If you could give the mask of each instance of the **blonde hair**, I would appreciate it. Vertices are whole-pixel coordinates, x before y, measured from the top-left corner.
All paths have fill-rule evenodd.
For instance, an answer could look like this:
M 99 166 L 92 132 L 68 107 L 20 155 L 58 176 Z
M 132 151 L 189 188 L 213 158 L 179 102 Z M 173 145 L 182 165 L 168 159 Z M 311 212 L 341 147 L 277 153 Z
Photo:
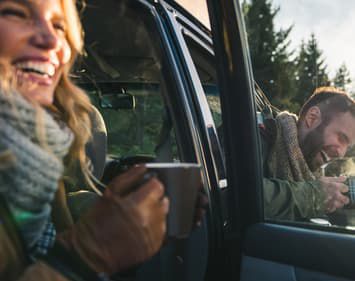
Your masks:
M 86 179 L 88 180 L 89 170 L 88 171 L 87 160 L 85 150 L 85 146 L 91 136 L 91 127 L 89 114 L 92 110 L 91 102 L 85 92 L 75 85 L 70 78 L 70 72 L 78 55 L 82 53 L 83 49 L 83 32 L 77 10 L 75 6 L 74 0 L 61 0 L 63 11 L 67 26 L 67 38 L 71 51 L 71 57 L 69 62 L 64 68 L 63 73 L 55 92 L 53 107 L 52 108 L 74 133 L 74 141 L 69 152 L 68 159 L 68 164 L 71 165 L 78 161 Z
M 88 166 L 85 148 L 86 143 L 91 139 L 91 129 L 90 114 L 93 110 L 91 102 L 85 92 L 78 87 L 71 81 L 70 76 L 71 71 L 77 57 L 83 50 L 83 33 L 78 13 L 74 1 L 76 0 L 60 0 L 62 5 L 64 18 L 68 27 L 66 31 L 67 40 L 71 50 L 71 57 L 68 63 L 64 66 L 62 76 L 58 84 L 54 94 L 54 103 L 48 107 L 58 119 L 62 120 L 72 131 L 74 135 L 74 140 L 67 157 L 67 165 L 74 168 L 78 163 L 88 184 L 95 189 L 90 179 L 91 175 Z M 15 82 L 6 63 L 0 61 L 0 75 L 2 78 L 0 82 L 0 88 L 6 95 L 10 92 Z M 36 108 L 36 122 L 38 126 L 36 128 L 38 136 L 42 146 L 46 147 L 41 117 L 41 108 L 39 104 L 33 103 Z M 7 167 L 13 163 L 15 159 L 11 155 L 10 151 L 0 151 L 0 162 L 5 164 L 0 166 L 0 169 Z

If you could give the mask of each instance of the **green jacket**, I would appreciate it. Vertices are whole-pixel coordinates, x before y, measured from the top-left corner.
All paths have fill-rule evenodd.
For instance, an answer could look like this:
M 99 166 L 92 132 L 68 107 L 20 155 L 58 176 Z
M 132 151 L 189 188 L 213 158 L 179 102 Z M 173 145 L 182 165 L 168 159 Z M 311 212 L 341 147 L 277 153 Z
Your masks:
M 319 181 L 312 181 L 298 182 L 278 179 L 269 177 L 272 172 L 268 171 L 267 163 L 270 149 L 273 143 L 274 138 L 273 134 L 274 134 L 272 123 L 261 127 L 260 130 L 262 145 L 264 171 L 263 188 L 265 217 L 270 219 L 293 220 L 303 220 L 309 218 L 316 217 L 324 214 L 324 208 L 323 204 L 324 200 L 324 195 L 321 191 Z
M 316 217 L 324 214 L 322 201 L 323 202 L 324 197 L 320 190 L 318 181 L 302 182 L 296 182 L 264 177 L 263 184 L 265 218 L 273 219 L 294 220 L 302 220 L 308 218 Z

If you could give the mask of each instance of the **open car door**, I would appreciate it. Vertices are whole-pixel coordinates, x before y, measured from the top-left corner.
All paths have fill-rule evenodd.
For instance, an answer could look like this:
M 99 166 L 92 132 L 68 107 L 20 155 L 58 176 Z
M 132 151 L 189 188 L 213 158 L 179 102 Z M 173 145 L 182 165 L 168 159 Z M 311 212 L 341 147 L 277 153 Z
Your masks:
M 261 155 L 257 125 L 253 85 L 253 79 L 244 26 L 238 1 L 221 1 L 207 0 L 208 4 L 218 71 L 218 76 L 222 107 L 224 143 L 225 147 L 228 185 L 226 199 L 222 204 L 228 205 L 228 218 L 224 223 L 224 239 L 220 257 L 220 265 L 218 270 L 209 272 L 208 280 L 272 281 L 276 280 L 350 280 L 355 279 L 355 233 L 345 229 L 298 222 L 281 222 L 264 219 L 263 204 L 263 180 Z

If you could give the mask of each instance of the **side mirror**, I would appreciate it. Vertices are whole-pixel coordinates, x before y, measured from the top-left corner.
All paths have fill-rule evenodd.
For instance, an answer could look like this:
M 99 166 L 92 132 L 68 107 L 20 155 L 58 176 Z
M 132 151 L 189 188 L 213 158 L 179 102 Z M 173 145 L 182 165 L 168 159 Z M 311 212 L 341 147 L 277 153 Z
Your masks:
M 123 92 L 114 93 L 110 94 L 104 94 L 99 97 L 100 103 L 99 103 L 101 108 L 106 109 L 111 109 L 115 110 L 122 109 L 134 109 L 135 107 L 135 97 L 131 94 L 127 93 L 123 91 Z

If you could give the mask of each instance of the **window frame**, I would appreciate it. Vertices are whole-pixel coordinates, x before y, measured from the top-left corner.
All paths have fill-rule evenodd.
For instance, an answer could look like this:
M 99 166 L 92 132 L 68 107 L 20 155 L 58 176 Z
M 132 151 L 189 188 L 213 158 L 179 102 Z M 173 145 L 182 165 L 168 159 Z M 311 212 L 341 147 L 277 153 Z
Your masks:
M 214 277 L 242 280 L 260 280 L 260 275 L 265 280 L 276 280 L 269 276 L 282 276 L 286 265 L 289 272 L 288 278 L 292 281 L 295 277 L 295 271 L 306 271 L 306 276 L 321 279 L 324 274 L 330 274 L 337 280 L 344 278 L 355 278 L 355 269 L 350 261 L 355 260 L 355 235 L 349 235 L 341 233 L 334 229 L 306 224 L 288 225 L 283 223 L 265 221 L 263 214 L 262 180 L 263 176 L 261 162 L 260 140 L 258 135 L 253 90 L 253 78 L 245 30 L 238 1 L 219 1 L 207 0 L 210 16 L 216 56 L 218 60 L 218 76 L 220 87 L 223 119 L 227 156 L 226 160 L 230 190 L 228 205 L 230 211 L 229 216 L 231 227 L 225 230 L 225 239 L 222 248 L 225 252 L 225 259 L 221 263 L 220 271 Z M 269 262 L 269 268 L 262 267 L 260 262 Z M 249 263 L 250 257 L 259 262 Z M 233 263 L 234 269 L 230 268 Z

